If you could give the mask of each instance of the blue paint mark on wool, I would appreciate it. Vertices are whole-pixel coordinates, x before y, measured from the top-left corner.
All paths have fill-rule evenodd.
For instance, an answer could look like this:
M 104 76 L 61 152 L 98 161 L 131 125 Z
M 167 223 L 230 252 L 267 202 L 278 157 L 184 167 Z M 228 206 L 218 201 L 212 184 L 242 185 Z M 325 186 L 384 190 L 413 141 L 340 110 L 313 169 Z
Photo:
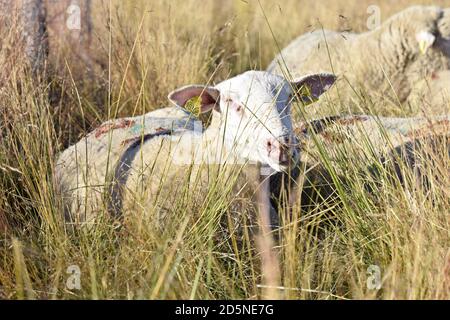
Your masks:
M 132 129 L 130 129 L 133 134 L 138 134 L 142 132 L 143 126 L 142 124 L 135 124 L 135 125 L 130 128 Z

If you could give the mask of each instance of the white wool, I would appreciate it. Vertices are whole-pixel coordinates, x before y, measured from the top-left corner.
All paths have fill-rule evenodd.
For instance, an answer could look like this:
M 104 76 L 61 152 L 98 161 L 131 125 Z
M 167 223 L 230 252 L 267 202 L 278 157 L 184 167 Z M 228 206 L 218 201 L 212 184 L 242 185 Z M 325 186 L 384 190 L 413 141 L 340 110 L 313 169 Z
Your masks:
M 349 115 L 345 116 L 332 116 L 301 123 L 295 130 L 301 143 L 301 162 L 299 178 L 301 181 L 294 183 L 293 198 L 300 202 L 304 209 L 316 209 L 319 203 L 332 201 L 339 193 L 334 185 L 336 179 L 331 176 L 338 176 L 341 184 L 363 183 L 366 190 L 374 192 L 377 197 L 375 185 L 382 186 L 386 180 L 391 178 L 405 186 L 410 183 L 415 187 L 427 187 L 427 181 L 438 179 L 445 185 L 450 183 L 448 172 L 448 163 L 450 163 L 450 116 L 401 118 L 379 117 L 367 115 Z M 324 152 L 327 158 L 326 165 L 323 160 Z M 352 174 L 357 174 L 358 178 L 352 178 Z M 329 167 L 334 168 L 331 175 Z M 295 186 L 301 186 L 297 191 Z

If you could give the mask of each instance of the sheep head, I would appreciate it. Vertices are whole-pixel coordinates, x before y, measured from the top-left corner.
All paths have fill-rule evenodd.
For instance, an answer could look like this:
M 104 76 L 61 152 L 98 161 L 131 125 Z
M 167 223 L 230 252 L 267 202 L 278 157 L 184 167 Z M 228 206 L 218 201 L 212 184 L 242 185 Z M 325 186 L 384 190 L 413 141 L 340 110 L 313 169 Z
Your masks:
M 218 123 L 220 136 L 224 141 L 227 148 L 235 153 L 239 159 L 260 163 L 273 169 L 278 172 L 287 170 L 290 164 L 296 163 L 299 158 L 299 152 L 293 131 L 290 107 L 292 101 L 296 99 L 306 103 L 316 100 L 320 95 L 330 88 L 337 78 L 331 74 L 323 74 L 309 75 L 290 82 L 279 76 L 262 71 L 249 71 L 213 86 L 206 86 L 192 85 L 183 87 L 170 93 L 168 97 L 171 102 L 180 107 L 184 108 L 193 100 L 199 104 L 200 113 L 204 113 L 212 110 L 213 118 L 218 119 L 212 123 Z
M 409 28 L 415 32 L 415 39 L 417 43 L 416 47 L 419 54 L 425 55 L 431 48 L 440 50 L 441 52 L 450 57 L 450 8 L 444 9 L 432 6 L 428 7 L 418 6 L 414 6 L 404 11 L 404 21 L 407 21 Z

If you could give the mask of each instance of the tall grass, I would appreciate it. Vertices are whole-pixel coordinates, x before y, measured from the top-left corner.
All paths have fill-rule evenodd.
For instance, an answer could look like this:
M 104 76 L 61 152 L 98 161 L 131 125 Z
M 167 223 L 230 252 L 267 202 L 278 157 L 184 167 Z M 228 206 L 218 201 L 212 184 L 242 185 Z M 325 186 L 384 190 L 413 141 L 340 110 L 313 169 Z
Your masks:
M 414 175 L 408 171 L 403 188 L 383 169 L 381 181 L 371 182 L 367 164 L 376 162 L 369 141 L 360 141 L 366 156 L 349 160 L 352 146 L 331 151 L 327 145 L 318 145 L 316 157 L 325 165 L 336 188 L 335 200 L 319 199 L 314 207 L 303 207 L 295 203 L 291 214 L 281 209 L 282 228 L 276 232 L 276 256 L 279 261 L 279 279 L 265 284 L 263 259 L 254 240 L 255 209 L 250 194 L 236 194 L 224 177 L 216 177 L 209 188 L 192 190 L 181 184 L 162 230 L 140 215 L 146 208 L 137 206 L 126 228 L 119 229 L 107 219 L 88 230 L 73 230 L 62 222 L 62 205 L 54 191 L 53 178 L 55 158 L 59 152 L 108 118 L 143 113 L 167 105 L 166 93 L 184 84 L 216 82 L 251 68 L 264 68 L 277 52 L 277 42 L 282 48 L 296 35 L 320 27 L 365 31 L 368 7 L 374 1 L 282 1 L 228 1 L 129 1 L 96 1 L 93 9 L 95 34 L 91 53 L 97 61 L 95 79 L 87 79 L 80 62 L 69 54 L 70 48 L 53 47 L 45 76 L 40 80 L 31 76 L 19 45 L 20 29 L 14 17 L 1 17 L 2 23 L 10 27 L 1 29 L 0 80 L 0 298 L 92 299 L 111 298 L 212 299 L 216 298 L 259 299 L 268 291 L 286 299 L 348 299 L 352 298 L 417 299 L 450 299 L 450 232 L 448 163 L 445 158 L 426 162 L 424 166 L 430 177 L 438 171 L 445 179 L 432 179 L 430 190 L 424 191 L 414 183 Z M 383 19 L 409 5 L 410 1 L 379 1 Z M 371 264 L 380 268 L 381 289 L 376 290 L 367 285 Z M 68 285 L 70 266 L 79 266 L 81 286 L 78 290 Z M 306 185 L 306 172 L 302 172 L 299 182 Z M 334 113 L 336 105 L 330 102 L 327 110 Z M 372 193 L 368 191 L 367 183 L 373 183 Z M 307 116 L 314 106 L 301 112 Z M 162 192 L 161 201 L 171 195 Z M 435 1 L 443 7 L 445 1 Z

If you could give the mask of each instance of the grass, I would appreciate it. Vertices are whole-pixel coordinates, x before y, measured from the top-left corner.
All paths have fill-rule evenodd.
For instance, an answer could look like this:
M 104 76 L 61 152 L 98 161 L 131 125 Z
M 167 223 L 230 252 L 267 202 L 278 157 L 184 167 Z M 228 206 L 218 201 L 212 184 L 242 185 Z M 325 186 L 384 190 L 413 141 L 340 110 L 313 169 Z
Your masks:
M 167 105 L 166 93 L 184 84 L 217 82 L 245 70 L 265 68 L 277 51 L 297 35 L 318 28 L 365 30 L 368 4 L 380 4 L 383 19 L 409 5 L 412 1 L 282 1 L 184 1 L 127 1 L 96 1 L 93 10 L 94 33 L 90 53 L 96 59 L 90 75 L 85 65 L 70 49 L 77 40 L 69 34 L 61 44 L 53 24 L 50 30 L 51 54 L 43 82 L 31 76 L 19 44 L 20 30 L 12 17 L 2 16 L 0 21 L 10 27 L 0 29 L 0 173 L 0 297 L 12 299 L 134 299 L 138 298 L 179 299 L 259 299 L 268 294 L 288 299 L 450 299 L 450 232 L 448 179 L 432 181 L 430 191 L 424 192 L 411 181 L 402 189 L 396 180 L 386 178 L 376 184 L 376 193 L 367 192 L 367 161 L 374 161 L 369 143 L 361 141 L 368 158 L 347 159 L 352 150 L 344 149 L 331 156 L 326 145 L 319 146 L 317 156 L 328 168 L 340 199 L 334 206 L 295 207 L 291 216 L 282 210 L 283 227 L 279 232 L 275 253 L 279 263 L 279 285 L 266 289 L 262 271 L 272 270 L 260 261 L 271 261 L 271 257 L 261 255 L 250 228 L 242 227 L 254 225 L 254 211 L 248 194 L 236 195 L 221 176 L 213 179 L 211 188 L 190 190 L 182 184 L 162 230 L 140 215 L 146 209 L 138 206 L 127 227 L 119 230 L 106 219 L 88 230 L 73 230 L 63 223 L 61 203 L 54 191 L 53 180 L 55 158 L 60 151 L 109 118 L 144 113 Z M 371 264 L 380 267 L 381 290 L 372 290 L 367 285 Z M 448 172 L 448 163 L 428 161 L 425 165 L 427 172 Z M 68 287 L 72 265 L 80 268 L 80 289 Z M 298 119 L 315 113 L 314 105 L 304 110 L 296 110 Z M 331 101 L 323 112 L 337 113 L 338 103 Z M 382 105 L 383 115 L 398 114 L 398 105 L 394 110 Z M 170 195 L 167 191 L 161 194 L 161 202 Z M 439 5 L 445 6 L 444 1 L 434 1 Z M 49 8 L 49 16 L 57 10 Z

